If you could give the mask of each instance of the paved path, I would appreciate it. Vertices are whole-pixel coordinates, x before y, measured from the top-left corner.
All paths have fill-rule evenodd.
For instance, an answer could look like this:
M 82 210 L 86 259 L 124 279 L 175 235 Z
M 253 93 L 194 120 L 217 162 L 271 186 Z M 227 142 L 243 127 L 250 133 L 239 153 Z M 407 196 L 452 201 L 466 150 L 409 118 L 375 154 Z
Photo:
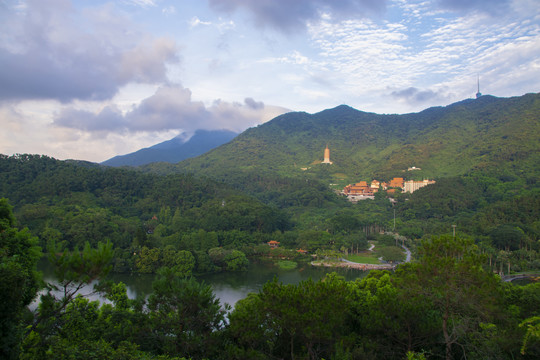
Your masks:
M 405 249 L 406 253 L 406 258 L 405 263 L 407 263 L 411 261 L 411 252 L 408 248 L 403 245 L 402 244 L 402 248 Z
M 520 274 L 508 275 L 504 275 L 501 277 L 503 281 L 507 282 L 511 282 L 515 280 L 520 279 L 531 278 L 540 277 L 540 274 L 535 273 L 537 274 L 531 273 L 533 274 Z
M 352 268 L 360 270 L 391 270 L 395 268 L 395 265 L 389 264 L 364 264 L 347 261 L 338 262 L 314 262 L 310 263 L 314 266 L 335 267 Z
M 312 262 L 312 265 L 317 266 L 324 266 L 343 267 L 354 268 L 362 270 L 381 269 L 393 269 L 399 264 L 374 264 L 358 263 L 350 261 L 344 258 L 340 258 L 340 263 L 333 262 L 331 263 L 317 262 Z M 410 262 L 412 257 L 411 252 L 406 246 L 402 245 L 400 246 L 405 250 L 406 254 L 406 258 L 404 262 L 406 263 Z M 371 243 L 368 251 L 373 251 L 375 245 Z

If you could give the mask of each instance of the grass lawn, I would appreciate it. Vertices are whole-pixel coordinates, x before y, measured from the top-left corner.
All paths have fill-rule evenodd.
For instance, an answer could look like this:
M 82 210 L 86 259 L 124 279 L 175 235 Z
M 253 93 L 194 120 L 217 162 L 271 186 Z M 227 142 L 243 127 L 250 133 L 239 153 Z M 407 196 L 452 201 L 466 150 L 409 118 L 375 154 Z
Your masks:
M 380 263 L 378 259 L 374 256 L 367 255 L 359 255 L 353 254 L 347 256 L 346 259 L 350 261 L 358 263 L 371 264 L 378 264 Z
M 296 268 L 297 267 L 297 263 L 293 261 L 285 260 L 281 261 L 278 261 L 277 264 L 281 270 L 291 270 Z

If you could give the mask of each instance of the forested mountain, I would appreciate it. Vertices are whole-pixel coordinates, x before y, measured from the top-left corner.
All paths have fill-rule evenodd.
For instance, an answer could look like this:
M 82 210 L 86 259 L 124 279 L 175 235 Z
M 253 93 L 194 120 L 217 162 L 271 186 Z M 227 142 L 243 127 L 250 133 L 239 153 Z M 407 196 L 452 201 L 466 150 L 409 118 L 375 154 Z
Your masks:
M 338 359 L 535 359 L 540 355 L 540 283 L 518 286 L 503 282 L 497 274 L 540 270 L 539 94 L 507 99 L 484 97 L 409 115 L 375 115 L 342 106 L 316 114 L 290 113 L 243 133 L 233 141 L 199 157 L 176 164 L 155 163 L 144 166 L 142 170 L 113 168 L 83 161 L 60 161 L 41 155 L 0 156 L 0 322 L 3 333 L 0 355 L 21 353 L 21 358 L 32 358 L 219 359 L 333 358 Z M 309 281 L 287 286 L 275 280 L 236 304 L 234 310 L 221 307 L 210 287 L 190 278 L 191 274 L 245 270 L 250 260 L 271 261 L 286 259 L 309 263 L 314 257 L 339 258 L 367 249 L 368 240 L 388 250 L 400 239 L 414 252 L 415 260 L 392 271 L 371 271 L 366 278 L 348 282 L 333 273 L 320 282 Z M 380 190 L 373 199 L 352 204 L 332 191 L 327 184 L 375 178 L 384 180 L 396 175 L 436 178 L 437 182 L 411 193 L 395 194 L 392 204 Z M 157 274 L 150 297 L 128 300 L 125 284 L 103 284 L 98 288 L 113 304 L 100 304 L 76 295 L 81 287 L 105 276 L 111 270 L 118 273 Z M 42 252 L 47 250 L 59 280 L 60 295 L 56 298 L 49 283 L 37 310 L 30 314 L 26 308 L 40 288 L 36 264 Z M 320 164 L 326 143 L 330 146 L 332 165 Z M 267 241 L 279 241 L 279 248 L 270 250 Z M 422 167 L 422 171 L 403 172 L 409 166 Z
M 538 150 L 538 140 L 540 136 L 540 94 L 529 94 L 512 98 L 499 98 L 488 96 L 466 100 L 443 107 L 430 108 L 418 113 L 399 115 L 384 115 L 362 112 L 344 105 L 314 114 L 295 112 L 284 114 L 258 127 L 249 129 L 230 142 L 203 155 L 166 168 L 152 167 L 154 171 L 183 171 L 225 179 L 239 172 L 265 174 L 277 174 L 290 177 L 309 176 L 330 182 L 344 184 L 355 181 L 376 178 L 384 180 L 396 176 L 405 176 L 409 178 L 437 178 L 460 175 L 476 169 L 506 169 L 530 176 L 536 174 L 540 157 Z M 332 165 L 320 164 L 323 159 L 323 151 L 327 143 L 330 149 Z M 412 165 L 423 170 L 404 173 Z
M 264 240 L 250 234 L 259 233 L 262 237 L 275 231 L 286 231 L 291 225 L 286 215 L 278 208 L 266 205 L 259 201 L 227 186 L 208 179 L 199 179 L 189 175 L 178 174 L 163 176 L 122 169 L 102 167 L 89 163 L 56 160 L 45 156 L 33 155 L 18 155 L 9 157 L 2 155 L 0 159 L 0 198 L 8 198 L 20 223 L 28 227 L 40 240 L 39 245 L 46 250 L 53 243 L 67 249 L 81 249 L 87 243 L 94 247 L 100 242 L 111 241 L 116 249 L 116 271 L 154 272 L 161 263 L 161 249 L 169 248 L 173 253 L 184 251 L 191 257 L 196 256 L 200 272 L 219 270 L 209 259 L 208 249 L 227 246 L 227 252 L 233 249 L 227 244 L 235 242 L 237 249 L 247 244 L 258 244 Z M 148 252 L 154 248 L 154 256 L 159 256 L 151 261 Z M 222 259 L 215 264 L 226 266 Z
M 204 130 L 197 130 L 189 140 L 185 141 L 180 137 L 176 137 L 170 140 L 155 145 L 148 148 L 141 149 L 135 152 L 129 154 L 116 156 L 101 163 L 102 165 L 113 166 L 137 166 L 155 162 L 161 162 L 176 163 L 185 159 L 195 157 L 230 141 L 239 134 L 226 130 L 216 130 L 212 131 Z

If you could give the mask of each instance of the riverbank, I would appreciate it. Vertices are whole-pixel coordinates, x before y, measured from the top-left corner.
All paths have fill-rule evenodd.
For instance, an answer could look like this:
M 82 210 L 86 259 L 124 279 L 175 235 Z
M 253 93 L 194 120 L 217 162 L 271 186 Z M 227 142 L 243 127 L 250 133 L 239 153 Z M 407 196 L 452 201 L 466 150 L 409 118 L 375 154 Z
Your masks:
M 350 262 L 340 261 L 314 261 L 310 263 L 312 266 L 325 267 L 330 267 L 345 268 L 361 270 L 394 270 L 396 265 L 388 264 L 366 264 Z
M 311 264 L 313 266 L 324 267 L 345 268 L 361 270 L 394 270 L 398 264 L 387 264 L 389 263 L 382 264 L 360 263 L 355 262 L 347 260 L 343 258 L 339 260 L 324 260 L 312 261 Z M 406 258 L 404 262 L 406 263 L 411 261 L 411 253 L 409 249 L 403 245 L 400 246 L 405 250 Z M 375 245 L 371 244 L 369 251 L 373 251 Z

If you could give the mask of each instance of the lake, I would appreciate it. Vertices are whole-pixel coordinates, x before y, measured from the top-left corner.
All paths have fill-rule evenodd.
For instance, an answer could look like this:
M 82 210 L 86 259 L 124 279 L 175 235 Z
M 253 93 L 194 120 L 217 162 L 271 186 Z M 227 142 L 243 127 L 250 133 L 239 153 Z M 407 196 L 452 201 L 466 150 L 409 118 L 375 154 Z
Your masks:
M 237 301 L 246 297 L 248 293 L 260 291 L 265 283 L 276 277 L 284 284 L 297 284 L 307 279 L 319 280 L 326 274 L 334 271 L 348 280 L 352 280 L 366 276 L 369 272 L 352 269 L 338 268 L 315 267 L 308 264 L 301 264 L 294 270 L 283 270 L 271 263 L 259 263 L 251 262 L 247 272 L 226 272 L 197 276 L 196 278 L 210 285 L 222 304 L 227 303 L 233 306 Z M 156 275 L 136 274 L 110 274 L 108 278 L 116 282 L 122 282 L 126 284 L 128 297 L 133 299 L 139 296 L 148 296 L 152 291 L 152 281 Z M 55 282 L 55 277 L 52 267 L 45 258 L 39 265 L 39 270 L 43 272 L 43 279 L 48 282 Z M 85 294 L 91 293 L 93 285 L 83 289 L 80 293 Z M 104 301 L 99 295 L 91 295 L 90 299 Z

